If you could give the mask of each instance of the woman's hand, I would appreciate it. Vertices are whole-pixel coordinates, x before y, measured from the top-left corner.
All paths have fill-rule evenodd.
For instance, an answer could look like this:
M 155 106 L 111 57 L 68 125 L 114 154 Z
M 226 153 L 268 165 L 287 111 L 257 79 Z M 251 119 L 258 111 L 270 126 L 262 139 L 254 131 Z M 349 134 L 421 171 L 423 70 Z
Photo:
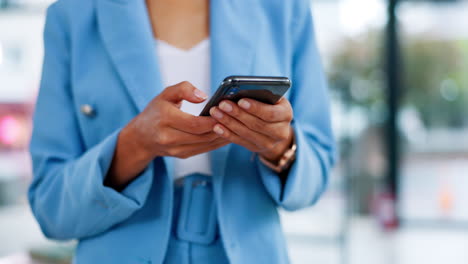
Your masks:
M 217 121 L 210 117 L 194 116 L 180 111 L 182 99 L 193 103 L 202 103 L 208 96 L 186 81 L 167 88 L 150 102 L 143 112 L 137 116 L 120 132 L 116 149 L 109 174 L 106 180 L 106 184 L 120 190 L 137 176 L 154 158 L 161 156 L 171 156 L 181 158 L 186 158 L 220 148 L 230 142 L 213 132 L 213 128 Z
M 273 105 L 266 104 L 250 99 L 241 99 L 237 104 L 226 100 L 221 102 L 218 107 L 214 107 L 210 109 L 210 113 L 219 123 L 214 126 L 213 131 L 233 143 L 243 146 L 248 149 L 259 154 L 266 159 L 273 162 L 277 162 L 292 143 L 293 137 L 293 130 L 291 126 L 291 122 L 293 118 L 293 111 L 288 99 L 282 98 L 277 104 Z
M 147 156 L 153 158 L 159 156 L 171 156 L 181 158 L 185 158 L 209 151 L 215 147 L 228 143 L 211 130 L 216 123 L 213 118 L 209 117 L 194 116 L 181 111 L 180 106 L 183 99 L 193 103 L 200 103 L 206 100 L 207 95 L 187 82 L 183 82 L 176 85 L 166 88 L 161 94 L 151 101 L 144 111 L 139 115 L 127 126 L 128 130 L 132 130 L 133 138 Z

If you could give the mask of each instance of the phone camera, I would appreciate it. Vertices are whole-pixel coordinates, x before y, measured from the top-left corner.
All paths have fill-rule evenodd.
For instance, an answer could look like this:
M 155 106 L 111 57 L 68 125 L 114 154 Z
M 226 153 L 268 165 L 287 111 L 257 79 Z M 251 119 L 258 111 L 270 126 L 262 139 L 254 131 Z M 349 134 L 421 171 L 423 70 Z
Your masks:
M 229 90 L 227 94 L 228 96 L 232 96 L 238 93 L 239 92 L 239 88 L 237 87 L 233 87 L 230 89 Z

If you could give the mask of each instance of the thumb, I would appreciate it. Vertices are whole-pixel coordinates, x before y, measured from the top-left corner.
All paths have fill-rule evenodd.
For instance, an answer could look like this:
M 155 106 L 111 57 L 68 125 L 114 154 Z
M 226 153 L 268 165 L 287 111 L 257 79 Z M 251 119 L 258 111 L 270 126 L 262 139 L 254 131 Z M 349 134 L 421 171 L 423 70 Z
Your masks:
M 175 104 L 177 104 L 184 100 L 194 103 L 200 103 L 206 100 L 209 97 L 205 93 L 195 87 L 190 83 L 185 81 L 169 87 L 168 87 L 161 93 L 161 97 L 166 100 Z

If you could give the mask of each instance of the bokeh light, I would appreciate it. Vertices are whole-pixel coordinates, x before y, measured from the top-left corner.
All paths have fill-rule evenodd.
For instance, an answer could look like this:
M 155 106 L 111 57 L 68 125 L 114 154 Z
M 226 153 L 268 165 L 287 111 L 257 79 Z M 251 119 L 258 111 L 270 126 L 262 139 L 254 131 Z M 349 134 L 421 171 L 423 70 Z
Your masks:
M 19 121 L 17 120 L 12 116 L 5 116 L 0 119 L 0 142 L 5 145 L 10 146 L 14 145 L 18 140 L 21 133 L 21 127 L 22 127 Z

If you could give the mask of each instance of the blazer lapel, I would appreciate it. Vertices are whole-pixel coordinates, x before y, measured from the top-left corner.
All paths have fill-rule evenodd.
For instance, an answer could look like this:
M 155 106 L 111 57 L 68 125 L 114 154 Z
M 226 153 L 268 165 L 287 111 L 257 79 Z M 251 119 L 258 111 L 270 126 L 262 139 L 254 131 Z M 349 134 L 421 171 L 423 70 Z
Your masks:
M 212 0 L 210 9 L 211 51 L 211 95 L 215 92 L 222 80 L 229 75 L 251 75 L 253 67 L 252 63 L 254 58 L 255 48 L 255 35 L 258 34 L 254 12 L 246 6 L 242 6 L 242 1 Z M 212 167 L 212 171 L 215 176 L 220 177 L 220 180 L 216 183 L 221 185 L 227 158 L 231 145 L 230 144 L 211 153 Z
M 99 30 L 108 53 L 122 80 L 138 110 L 142 111 L 148 103 L 152 99 L 163 89 L 158 66 L 154 40 L 145 2 L 141 0 L 123 0 L 119 1 L 107 0 L 97 0 L 97 14 Z

